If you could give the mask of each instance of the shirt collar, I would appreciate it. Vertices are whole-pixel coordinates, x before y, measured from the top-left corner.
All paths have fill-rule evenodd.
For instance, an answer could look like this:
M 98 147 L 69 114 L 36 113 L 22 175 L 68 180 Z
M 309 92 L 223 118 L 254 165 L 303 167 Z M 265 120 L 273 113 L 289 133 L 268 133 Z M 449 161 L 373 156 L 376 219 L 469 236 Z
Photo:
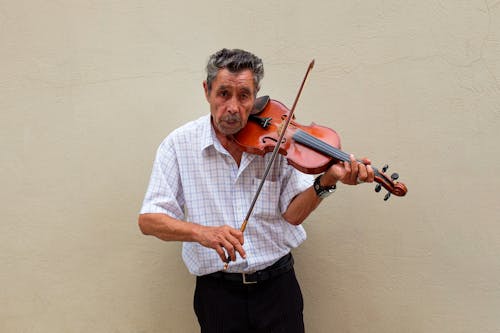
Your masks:
M 230 155 L 217 138 L 216 134 L 211 121 L 211 115 L 205 115 L 203 122 L 202 130 L 200 134 L 200 140 L 201 144 L 200 146 L 202 154 L 207 154 L 210 147 L 211 147 L 220 153 L 226 155 Z M 253 154 L 249 154 L 243 151 L 242 159 L 240 165 L 240 173 L 247 167 L 257 155 Z
M 201 146 L 200 147 L 202 151 L 203 151 L 209 147 L 214 145 L 214 141 L 216 140 L 215 133 L 215 132 L 211 123 L 211 114 L 204 116 L 203 125 L 201 133 L 198 134 L 202 135 L 200 137 Z
M 210 147 L 212 147 L 221 153 L 228 154 L 225 149 L 217 138 L 216 134 L 211 121 L 211 114 L 204 116 L 203 129 L 201 134 L 200 132 L 201 138 L 201 151 L 204 152 Z

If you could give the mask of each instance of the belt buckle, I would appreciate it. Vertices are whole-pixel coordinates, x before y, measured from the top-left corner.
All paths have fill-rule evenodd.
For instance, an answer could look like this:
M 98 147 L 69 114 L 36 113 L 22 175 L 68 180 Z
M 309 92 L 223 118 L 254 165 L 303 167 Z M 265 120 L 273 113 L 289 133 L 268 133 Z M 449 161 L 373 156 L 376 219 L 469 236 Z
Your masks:
M 243 284 L 247 284 L 245 285 L 252 284 L 256 284 L 259 282 L 257 281 L 247 281 L 246 278 L 246 273 L 241 273 L 242 275 Z

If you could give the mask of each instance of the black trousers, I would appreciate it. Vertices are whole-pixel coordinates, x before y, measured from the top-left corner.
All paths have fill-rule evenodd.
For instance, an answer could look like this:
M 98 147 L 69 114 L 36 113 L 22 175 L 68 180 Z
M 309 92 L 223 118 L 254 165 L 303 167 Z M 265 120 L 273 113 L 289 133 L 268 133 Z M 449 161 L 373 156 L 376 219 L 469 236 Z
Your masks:
M 304 333 L 303 312 L 303 300 L 301 291 L 293 269 L 278 276 L 265 281 L 261 281 L 255 284 L 243 284 L 239 282 L 226 280 L 209 276 L 197 277 L 194 299 L 194 309 L 203 333 L 248 333 L 252 332 L 259 333 L 275 333 L 279 332 L 288 333 Z

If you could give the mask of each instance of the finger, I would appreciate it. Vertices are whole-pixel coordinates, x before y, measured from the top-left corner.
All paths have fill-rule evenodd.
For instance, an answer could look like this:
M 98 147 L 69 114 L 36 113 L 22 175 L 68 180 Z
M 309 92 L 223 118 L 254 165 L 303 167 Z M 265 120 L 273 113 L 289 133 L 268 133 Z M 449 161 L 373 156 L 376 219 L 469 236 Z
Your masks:
M 227 261 L 227 257 L 226 253 L 221 246 L 217 246 L 214 248 L 217 253 L 221 259 L 222 261 L 222 262 L 226 263 Z
M 367 165 L 371 165 L 371 160 L 365 157 L 363 158 L 362 159 L 363 164 Z
M 345 172 L 344 176 L 350 174 L 352 170 L 351 167 L 351 163 L 350 161 L 347 161 L 343 162 L 343 164 Z
M 355 184 L 357 183 L 357 179 L 359 170 L 359 166 L 360 164 L 351 153 L 350 158 L 351 172 L 350 176 L 350 180 Z
M 233 229 L 232 228 L 228 230 L 231 236 L 235 237 L 240 244 L 244 244 L 244 239 L 243 232 L 239 231 L 241 230 Z
M 374 172 L 372 167 L 371 166 L 371 160 L 365 157 L 361 159 L 361 160 L 363 164 L 363 168 L 364 170 L 363 174 L 358 176 L 358 180 L 360 180 L 363 182 L 373 182 L 374 180 Z M 366 171 L 366 176 L 365 174 Z
M 238 244 L 235 244 L 235 249 L 240 255 L 243 259 L 246 259 L 246 253 L 241 244 L 240 243 L 236 243 Z
M 240 254 L 241 257 L 245 259 L 246 257 L 246 253 L 243 248 L 242 246 L 244 243 L 244 239 L 243 232 L 240 232 L 242 231 L 236 229 L 230 228 L 229 231 L 228 239 L 234 247 L 236 251 Z
M 369 163 L 366 168 L 367 170 L 367 174 L 368 172 L 367 180 L 365 181 L 369 182 L 373 182 L 374 180 L 374 171 L 371 165 Z
M 365 165 L 361 164 L 359 164 L 357 178 L 357 183 L 361 183 L 367 181 L 368 171 L 367 173 L 367 168 Z
M 246 253 L 242 246 L 244 242 L 243 233 L 238 230 L 235 230 L 228 238 L 229 241 L 232 245 L 234 250 L 239 253 L 241 257 L 245 259 L 246 257 Z M 233 234 L 237 234 L 234 237 Z
M 229 241 L 225 240 L 224 239 L 221 243 L 221 245 L 226 251 L 231 260 L 232 261 L 236 261 L 236 257 L 235 248 Z

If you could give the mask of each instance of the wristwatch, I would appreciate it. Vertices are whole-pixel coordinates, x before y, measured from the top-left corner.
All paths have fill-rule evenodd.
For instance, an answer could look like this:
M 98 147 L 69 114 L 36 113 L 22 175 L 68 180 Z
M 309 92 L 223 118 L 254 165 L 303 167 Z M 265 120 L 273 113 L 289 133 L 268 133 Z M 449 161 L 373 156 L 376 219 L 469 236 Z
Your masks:
M 331 186 L 322 186 L 320 182 L 322 175 L 319 175 L 315 180 L 313 186 L 316 193 L 319 198 L 325 198 L 332 194 L 336 190 L 336 186 L 335 184 Z

